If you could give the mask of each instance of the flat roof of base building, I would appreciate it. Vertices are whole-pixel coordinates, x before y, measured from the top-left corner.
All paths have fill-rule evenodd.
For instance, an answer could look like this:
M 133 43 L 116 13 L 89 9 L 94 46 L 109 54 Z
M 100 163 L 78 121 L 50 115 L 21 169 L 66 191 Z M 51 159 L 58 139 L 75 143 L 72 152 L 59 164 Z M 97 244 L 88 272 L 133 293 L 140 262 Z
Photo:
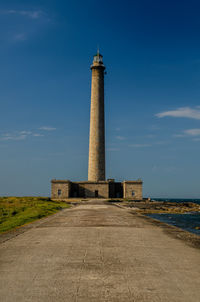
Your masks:
M 141 184 L 144 182 L 140 179 L 136 180 L 127 180 L 121 181 L 123 182 L 117 181 L 117 182 L 113 180 L 99 181 L 76 181 L 64 180 L 60 180 L 54 179 L 50 181 L 53 183 L 66 183 L 87 184 L 87 183 L 90 184 L 102 184 L 106 183 L 105 184 L 113 182 L 111 183 L 124 183 L 137 184 Z

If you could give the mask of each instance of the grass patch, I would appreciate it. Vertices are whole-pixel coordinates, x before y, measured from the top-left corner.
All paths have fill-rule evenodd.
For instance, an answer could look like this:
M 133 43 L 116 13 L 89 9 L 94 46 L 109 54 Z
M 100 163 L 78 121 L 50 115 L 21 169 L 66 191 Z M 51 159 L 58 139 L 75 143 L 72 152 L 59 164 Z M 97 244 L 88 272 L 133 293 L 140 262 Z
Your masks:
M 67 203 L 59 201 L 51 201 L 50 198 L 40 197 L 0 197 L 0 233 L 10 230 L 14 228 L 25 224 L 49 215 L 55 213 L 63 208 L 70 207 Z

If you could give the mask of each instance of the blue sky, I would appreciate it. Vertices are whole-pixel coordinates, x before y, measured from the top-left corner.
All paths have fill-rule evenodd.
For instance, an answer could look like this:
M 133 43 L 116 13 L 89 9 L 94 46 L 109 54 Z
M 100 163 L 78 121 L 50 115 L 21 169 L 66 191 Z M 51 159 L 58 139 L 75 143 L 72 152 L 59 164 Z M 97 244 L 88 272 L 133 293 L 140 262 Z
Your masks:
M 200 198 L 200 34 L 199 1 L 170 1 L 147 0 L 133 1 L 97 1 L 87 0 L 83 1 L 39 0 L 19 1 L 2 0 L 0 4 L 0 67 L 0 102 L 1 106 L 0 131 L 0 195 L 50 195 L 50 179 L 56 179 L 87 180 L 88 145 L 91 72 L 89 68 L 98 45 L 103 56 L 107 71 L 105 82 L 107 178 L 114 178 L 118 180 L 143 178 L 144 184 L 144 195 L 154 197 L 171 197 Z

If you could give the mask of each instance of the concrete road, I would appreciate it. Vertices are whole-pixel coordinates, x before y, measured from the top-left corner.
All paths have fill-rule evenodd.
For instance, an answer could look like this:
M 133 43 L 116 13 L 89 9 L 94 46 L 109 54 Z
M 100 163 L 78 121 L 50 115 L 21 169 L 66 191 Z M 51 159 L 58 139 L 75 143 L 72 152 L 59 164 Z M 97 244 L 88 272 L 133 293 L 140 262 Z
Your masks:
M 141 218 L 133 215 L 127 211 L 114 206 L 101 203 L 90 202 L 90 203 L 65 210 L 38 223 L 23 233 L 6 241 L 0 245 L 0 302 L 23 302 L 36 301 L 55 302 L 59 301 L 80 302 L 99 301 L 120 302 L 133 301 L 156 302 L 160 301 L 173 302 L 183 302 L 200 302 L 200 255 L 199 250 L 189 246 L 183 241 L 176 239 L 165 233 L 161 227 L 155 226 Z

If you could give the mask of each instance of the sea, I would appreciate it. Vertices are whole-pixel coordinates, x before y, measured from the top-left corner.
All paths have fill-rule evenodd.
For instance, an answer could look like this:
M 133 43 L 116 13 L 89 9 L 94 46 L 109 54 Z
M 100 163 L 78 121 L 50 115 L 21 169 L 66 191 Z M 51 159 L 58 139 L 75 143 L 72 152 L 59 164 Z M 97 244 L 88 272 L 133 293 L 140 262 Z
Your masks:
M 195 234 L 200 235 L 200 212 L 188 212 L 190 213 L 180 214 L 165 214 L 167 213 L 161 214 L 147 214 L 147 216 L 151 217 L 158 220 L 168 224 L 176 226 L 182 229 Z M 153 198 L 151 199 L 157 201 L 174 202 L 181 203 L 190 202 L 200 204 L 200 199 L 169 199 L 157 198 Z

